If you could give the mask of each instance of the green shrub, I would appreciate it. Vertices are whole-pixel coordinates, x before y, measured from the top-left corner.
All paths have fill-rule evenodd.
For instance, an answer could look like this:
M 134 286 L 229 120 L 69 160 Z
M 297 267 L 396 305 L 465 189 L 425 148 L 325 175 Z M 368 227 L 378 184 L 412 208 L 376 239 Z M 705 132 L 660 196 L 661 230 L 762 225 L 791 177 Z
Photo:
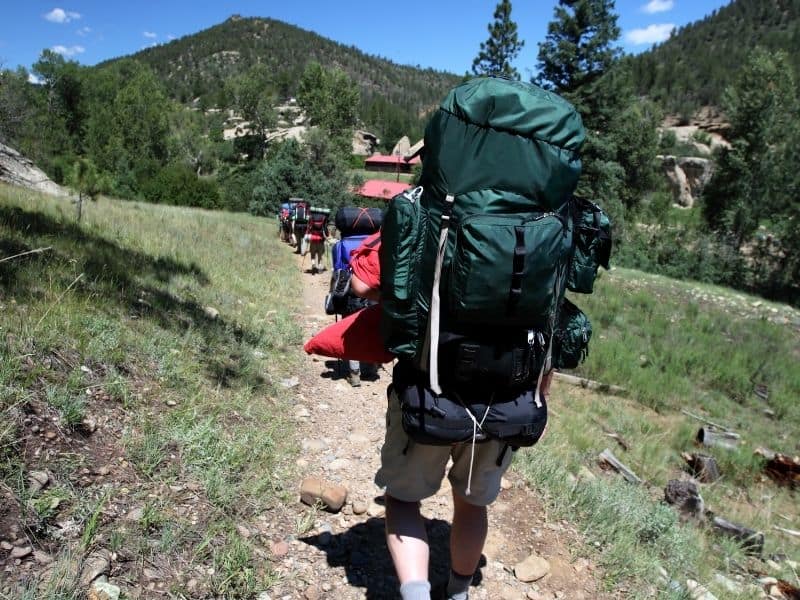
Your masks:
M 143 192 L 146 199 L 151 202 L 181 206 L 192 206 L 209 209 L 218 208 L 220 204 L 220 195 L 218 186 L 215 181 L 197 177 L 193 171 L 186 166 L 173 164 L 163 168 L 143 186 Z

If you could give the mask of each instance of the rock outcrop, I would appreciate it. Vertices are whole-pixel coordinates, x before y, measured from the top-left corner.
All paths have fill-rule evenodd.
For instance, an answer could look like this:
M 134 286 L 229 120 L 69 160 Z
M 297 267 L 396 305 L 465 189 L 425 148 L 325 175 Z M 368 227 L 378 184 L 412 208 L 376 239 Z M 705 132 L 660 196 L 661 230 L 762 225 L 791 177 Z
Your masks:
M 403 136 L 396 144 L 392 150 L 391 154 L 397 156 L 407 156 L 410 152 L 411 144 L 409 139 L 407 136 Z
M 696 199 L 712 175 L 713 162 L 708 159 L 696 157 L 676 157 L 671 155 L 657 156 L 661 161 L 663 171 L 666 175 L 675 204 L 684 208 L 692 208 Z
M 361 156 L 371 156 L 375 151 L 380 140 L 373 134 L 364 130 L 357 130 L 353 132 L 352 147 L 353 154 Z
M 0 143 L 0 181 L 56 196 L 67 197 L 71 195 L 69 191 L 51 180 L 44 172 L 37 168 L 31 160 L 23 156 L 17 150 Z

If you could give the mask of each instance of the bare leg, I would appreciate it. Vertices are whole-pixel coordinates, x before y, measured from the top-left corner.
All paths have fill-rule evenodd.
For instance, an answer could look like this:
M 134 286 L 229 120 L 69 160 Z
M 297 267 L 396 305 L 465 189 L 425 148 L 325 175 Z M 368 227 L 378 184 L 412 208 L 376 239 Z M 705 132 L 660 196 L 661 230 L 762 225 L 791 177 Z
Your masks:
M 427 581 L 428 577 L 429 547 L 424 521 L 420 513 L 420 506 L 418 502 L 403 502 L 385 494 L 386 514 L 386 526 L 387 544 L 401 585 L 410 581 Z
M 454 492 L 453 496 L 454 506 L 454 512 L 450 538 L 451 567 L 457 574 L 464 575 L 473 574 L 477 568 L 482 552 L 488 529 L 487 507 L 471 505 Z

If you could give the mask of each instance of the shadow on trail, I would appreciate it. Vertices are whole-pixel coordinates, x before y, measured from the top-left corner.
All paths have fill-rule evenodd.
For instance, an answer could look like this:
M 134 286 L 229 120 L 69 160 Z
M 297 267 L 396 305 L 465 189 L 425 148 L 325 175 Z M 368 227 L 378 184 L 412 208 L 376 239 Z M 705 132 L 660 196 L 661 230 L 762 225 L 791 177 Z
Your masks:
M 0 263 L 0 293 L 12 296 L 19 303 L 43 301 L 50 286 L 65 290 L 81 272 L 84 276 L 70 289 L 70 294 L 96 303 L 102 310 L 103 304 L 112 303 L 118 305 L 133 319 L 146 319 L 156 322 L 161 328 L 184 332 L 191 329 L 201 333 L 205 347 L 204 358 L 209 377 L 219 385 L 230 386 L 236 382 L 251 385 L 264 385 L 264 380 L 245 364 L 247 358 L 235 347 L 243 341 L 256 346 L 261 338 L 238 325 L 207 314 L 204 306 L 192 297 L 179 297 L 166 288 L 175 277 L 190 277 L 202 286 L 211 285 L 211 280 L 195 262 L 187 263 L 163 256 L 152 256 L 103 237 L 91 229 L 37 212 L 30 212 L 17 207 L 0 207 L 0 257 L 9 257 L 42 247 L 52 246 L 51 250 Z
M 300 540 L 325 552 L 330 567 L 344 567 L 348 582 L 351 586 L 365 588 L 367 600 L 386 600 L 399 598 L 399 584 L 385 540 L 385 519 L 373 517 L 362 523 L 358 523 L 346 531 L 336 535 L 324 534 L 305 537 Z M 450 523 L 439 519 L 425 520 L 430 549 L 429 580 L 434 590 L 438 585 L 446 584 L 450 571 L 449 549 Z M 480 583 L 482 576 L 479 569 L 473 579 L 473 586 Z M 479 568 L 487 564 L 482 556 Z

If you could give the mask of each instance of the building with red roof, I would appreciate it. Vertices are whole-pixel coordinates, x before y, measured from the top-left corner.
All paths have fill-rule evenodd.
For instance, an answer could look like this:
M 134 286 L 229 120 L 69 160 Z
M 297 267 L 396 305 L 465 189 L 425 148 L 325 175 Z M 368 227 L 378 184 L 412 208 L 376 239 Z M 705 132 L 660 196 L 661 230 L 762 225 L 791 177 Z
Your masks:
M 355 193 L 364 197 L 378 199 L 389 200 L 398 194 L 412 187 L 412 185 L 407 183 L 382 180 L 367 180 L 361 187 L 357 189 Z
M 389 155 L 375 154 L 365 159 L 365 170 L 388 172 L 410 173 L 414 165 L 419 164 L 420 160 L 419 156 L 415 156 L 409 160 L 402 156 L 398 155 Z

